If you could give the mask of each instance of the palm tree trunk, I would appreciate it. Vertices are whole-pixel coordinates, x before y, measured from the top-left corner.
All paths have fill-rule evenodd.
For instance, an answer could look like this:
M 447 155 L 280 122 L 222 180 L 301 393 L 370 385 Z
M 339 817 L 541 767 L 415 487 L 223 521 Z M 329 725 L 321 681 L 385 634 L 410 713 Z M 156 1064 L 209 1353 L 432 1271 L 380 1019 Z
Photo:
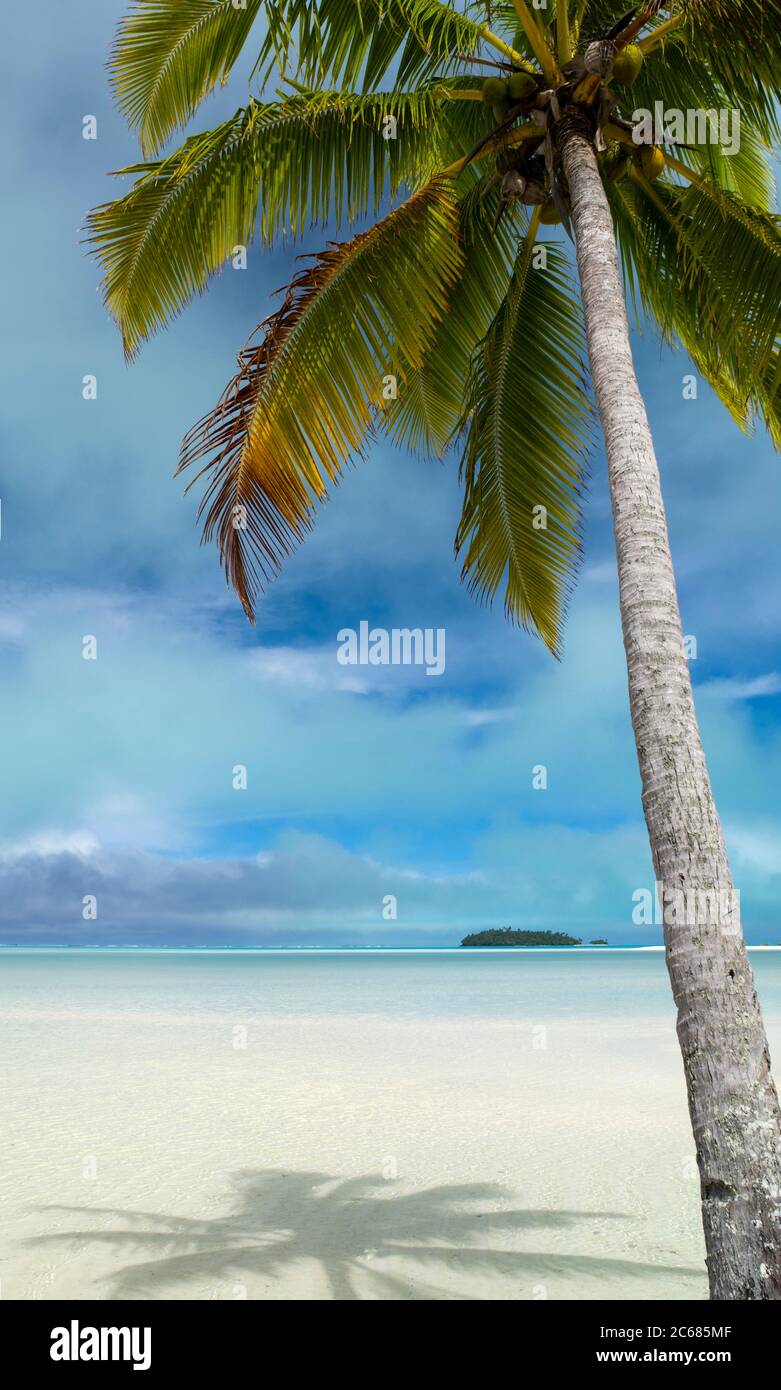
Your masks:
M 612 220 L 591 139 L 577 118 L 559 126 L 559 146 L 569 186 L 592 377 L 605 441 L 616 538 L 622 626 L 627 662 L 631 714 L 642 780 L 643 805 L 665 920 L 664 935 L 700 1174 L 703 1222 L 712 1299 L 781 1300 L 781 1120 L 762 1019 L 740 924 L 740 915 L 701 743 L 685 652 L 658 469 L 644 404 L 635 375 Z

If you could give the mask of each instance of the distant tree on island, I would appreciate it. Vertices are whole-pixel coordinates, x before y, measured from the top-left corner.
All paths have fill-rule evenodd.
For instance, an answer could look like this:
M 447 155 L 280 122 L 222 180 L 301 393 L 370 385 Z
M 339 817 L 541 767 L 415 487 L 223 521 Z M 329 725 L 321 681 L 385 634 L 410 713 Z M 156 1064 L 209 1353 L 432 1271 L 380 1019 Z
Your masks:
M 461 942 L 462 947 L 518 947 L 541 946 L 572 946 L 581 945 L 582 941 L 565 933 L 546 931 L 532 931 L 508 928 L 487 930 L 468 935 Z
M 594 945 L 608 945 L 607 939 L 602 938 L 593 939 L 589 944 Z

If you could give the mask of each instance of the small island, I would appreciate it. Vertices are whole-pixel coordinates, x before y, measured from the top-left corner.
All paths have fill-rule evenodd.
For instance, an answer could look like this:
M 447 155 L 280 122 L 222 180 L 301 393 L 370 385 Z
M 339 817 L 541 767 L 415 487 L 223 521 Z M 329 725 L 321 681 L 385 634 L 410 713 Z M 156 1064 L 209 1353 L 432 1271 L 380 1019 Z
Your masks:
M 592 945 L 609 945 L 608 941 L 604 938 L 593 939 L 590 943 Z
M 548 931 L 534 931 L 508 928 L 487 930 L 467 935 L 461 942 L 462 947 L 503 947 L 578 946 L 582 944 L 581 939 L 573 937 L 565 933 Z

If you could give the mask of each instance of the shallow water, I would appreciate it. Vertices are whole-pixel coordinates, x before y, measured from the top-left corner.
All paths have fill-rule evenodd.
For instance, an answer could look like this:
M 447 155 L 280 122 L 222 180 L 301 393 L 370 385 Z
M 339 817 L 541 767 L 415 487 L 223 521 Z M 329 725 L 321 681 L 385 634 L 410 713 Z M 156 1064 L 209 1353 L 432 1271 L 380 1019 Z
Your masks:
M 228 1014 L 245 1011 L 272 1016 L 359 1014 L 430 1018 L 454 1017 L 522 1019 L 540 1010 L 554 1017 L 611 1015 L 672 1017 L 673 1006 L 662 952 L 632 949 L 576 951 L 565 950 L 281 951 L 3 950 L 0 954 L 0 1007 L 82 1012 L 102 1007 L 141 1014 L 165 1012 Z M 781 1014 L 781 950 L 750 953 L 762 1001 L 769 1013 Z

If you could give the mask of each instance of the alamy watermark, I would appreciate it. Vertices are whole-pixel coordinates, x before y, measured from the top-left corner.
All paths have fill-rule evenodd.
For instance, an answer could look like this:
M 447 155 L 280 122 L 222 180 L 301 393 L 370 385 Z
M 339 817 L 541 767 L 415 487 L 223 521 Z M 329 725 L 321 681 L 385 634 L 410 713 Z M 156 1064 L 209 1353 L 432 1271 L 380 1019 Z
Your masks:
M 446 637 L 444 628 L 392 628 L 370 628 L 368 621 L 360 621 L 358 629 L 344 628 L 337 633 L 337 661 L 343 665 L 378 665 L 426 666 L 426 676 L 439 676 L 444 673 L 446 661 Z
M 632 136 L 635 145 L 685 144 L 690 145 L 718 144 L 727 156 L 735 155 L 740 149 L 740 110 L 733 108 L 710 109 L 700 108 L 690 108 L 685 111 L 678 108 L 666 108 L 662 101 L 655 101 L 653 112 L 647 108 L 638 108 L 632 114 L 633 129 Z
M 652 891 L 646 888 L 637 888 L 632 895 L 633 904 L 632 921 L 635 926 L 687 926 L 700 927 L 712 925 L 719 927 L 724 935 L 738 935 L 740 931 L 740 891 L 732 887 L 707 889 L 697 888 L 685 889 L 669 888 L 657 880 Z
M 51 1332 L 50 1358 L 54 1361 L 114 1361 L 130 1362 L 134 1371 L 150 1369 L 151 1363 L 151 1327 L 107 1326 L 81 1326 L 78 1320 L 72 1319 L 69 1324 L 54 1327 Z

